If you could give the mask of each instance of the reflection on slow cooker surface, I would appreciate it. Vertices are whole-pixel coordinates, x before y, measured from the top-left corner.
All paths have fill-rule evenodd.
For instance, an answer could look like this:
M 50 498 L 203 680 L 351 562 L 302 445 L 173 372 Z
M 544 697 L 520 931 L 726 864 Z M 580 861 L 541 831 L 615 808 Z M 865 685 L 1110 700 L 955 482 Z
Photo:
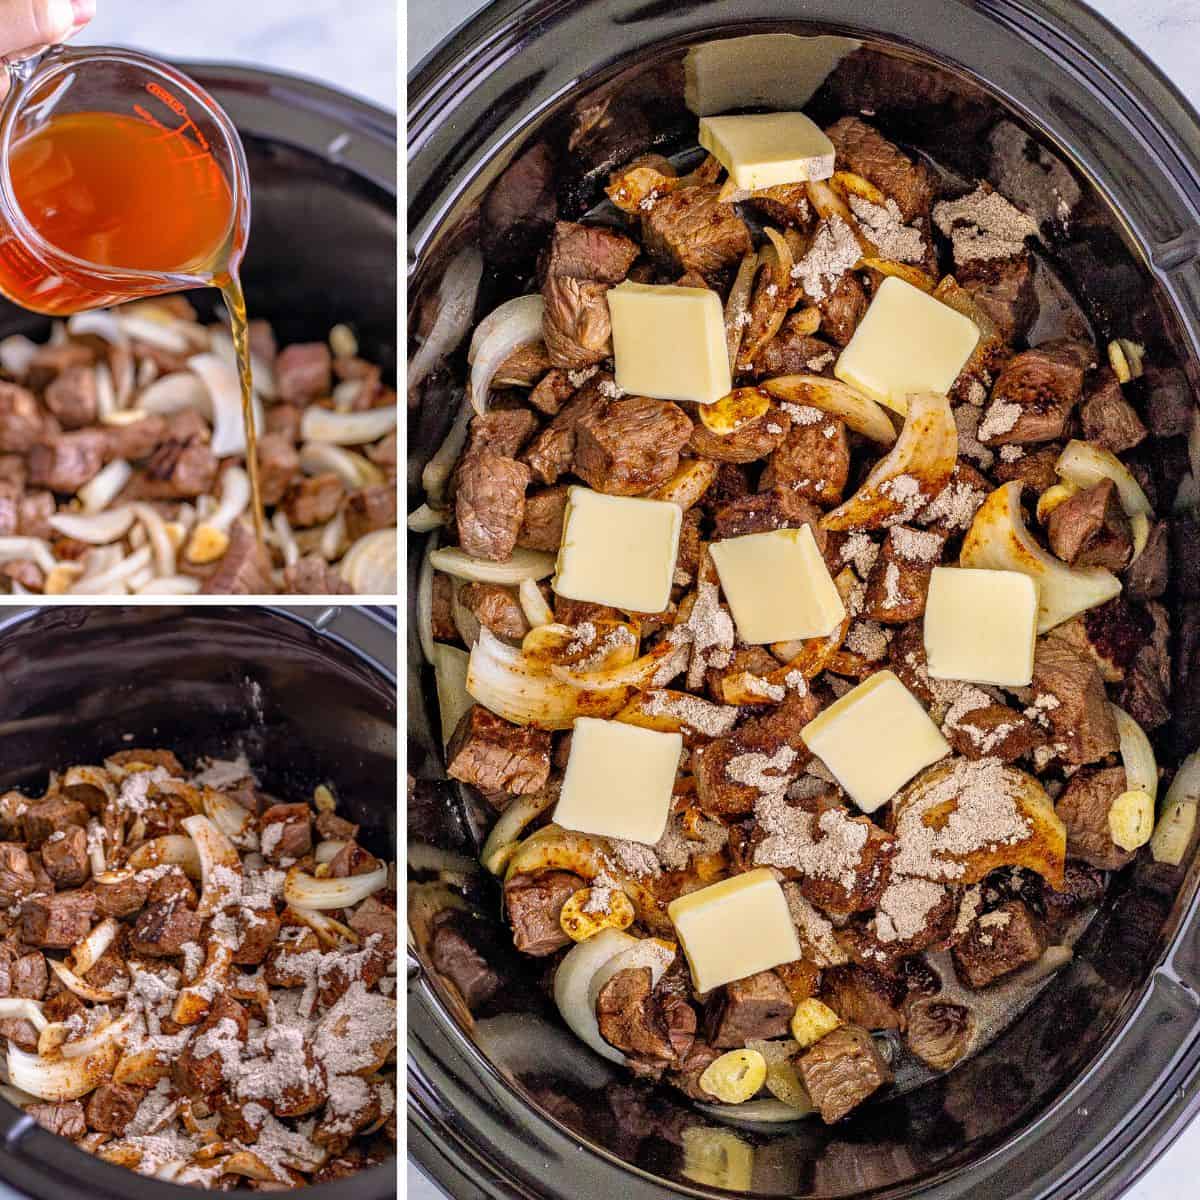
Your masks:
M 112 636 L 145 635 L 143 666 L 149 684 L 173 651 L 179 678 L 193 677 L 186 701 L 164 692 L 151 725 L 132 679 L 113 679 L 103 705 L 78 713 L 79 743 L 69 746 L 41 716 L 46 692 L 0 705 L 4 736 L 32 747 L 47 738 L 65 753 L 5 764 L 0 807 L 0 961 L 6 982 L 0 1002 L 4 1100 L 102 1160 L 161 1180 L 216 1189 L 301 1187 L 388 1169 L 395 1143 L 396 944 L 395 870 L 384 833 L 392 817 L 395 781 L 386 678 L 368 679 L 392 659 L 394 647 L 373 666 L 354 660 L 378 636 L 393 638 L 393 624 L 354 610 L 296 610 L 291 617 L 248 608 L 187 619 L 219 638 L 226 621 L 251 627 L 230 646 L 238 667 L 210 674 L 196 662 L 194 636 L 170 610 L 74 610 L 26 614 L 0 631 L 0 652 L 24 657 L 51 617 L 73 617 L 46 660 L 50 675 L 66 662 L 71 673 Z M 279 671 L 296 686 L 324 682 L 332 740 L 281 751 L 305 732 L 288 714 Z M 182 704 L 191 733 L 167 741 L 175 725 Z M 376 1187 L 362 1175 L 363 1195 Z
M 1097 196 L 981 88 L 949 73 L 843 39 L 776 35 L 707 43 L 633 67 L 573 98 L 495 167 L 477 215 L 426 234 L 415 382 L 424 389 L 424 552 L 416 616 L 440 707 L 410 803 L 410 925 L 440 1000 L 535 1111 L 625 1162 L 667 1179 L 774 1195 L 836 1195 L 901 1184 L 964 1163 L 1042 1109 L 1113 1031 L 1187 895 L 1200 798 L 1191 658 L 1172 667 L 1172 647 L 1187 641 L 1196 480 L 1185 442 L 1195 418 L 1174 330 Z M 421 1033 L 420 1120 L 436 1110 L 435 1009 Z

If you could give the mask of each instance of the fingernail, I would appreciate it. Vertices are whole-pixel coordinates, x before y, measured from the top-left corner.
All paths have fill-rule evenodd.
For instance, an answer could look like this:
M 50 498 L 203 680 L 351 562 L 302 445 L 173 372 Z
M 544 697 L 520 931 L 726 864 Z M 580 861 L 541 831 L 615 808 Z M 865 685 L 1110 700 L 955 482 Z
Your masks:
M 95 0 L 71 0 L 71 6 L 73 17 L 73 23 L 77 27 L 90 21 L 95 17 L 96 7 Z

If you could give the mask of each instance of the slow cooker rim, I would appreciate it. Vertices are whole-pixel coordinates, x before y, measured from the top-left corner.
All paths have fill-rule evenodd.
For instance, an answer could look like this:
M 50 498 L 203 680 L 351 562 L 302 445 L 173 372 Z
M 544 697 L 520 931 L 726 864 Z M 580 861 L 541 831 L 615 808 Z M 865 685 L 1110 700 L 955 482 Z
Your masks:
M 0 1181 L 29 1197 L 61 1197 L 85 1177 L 101 1199 L 160 1200 L 166 1195 L 193 1196 L 201 1194 L 193 1187 L 144 1176 L 85 1153 L 68 1140 L 40 1128 L 27 1114 L 0 1096 Z M 254 608 L 316 634 L 375 675 L 393 692 L 392 711 L 396 709 L 396 611 L 385 606 L 314 603 L 310 605 L 259 605 Z M 302 1189 L 302 1194 L 315 1200 L 348 1200 L 352 1197 L 393 1195 L 399 1155 L 355 1175 Z M 228 616 L 241 608 L 231 604 L 188 606 L 174 600 L 153 604 L 103 606 L 118 611 L 151 608 L 172 610 L 189 619 L 203 619 L 209 614 Z M 0 616 L 0 640 L 49 611 L 71 606 L 23 605 L 4 609 Z M 382 644 L 391 649 L 391 661 L 382 661 L 364 644 L 369 634 L 383 632 Z M 261 1193 L 238 1188 L 227 1195 L 250 1197 Z M 313 610 L 312 620 L 299 610 Z
M 1165 273 L 1194 249 L 1196 200 L 1200 192 L 1200 115 L 1134 44 L 1102 17 L 1072 0 L 1043 0 L 1033 4 L 964 2 L 962 6 L 1023 27 L 1027 38 L 1031 21 L 1045 35 L 1040 46 L 1052 59 L 1048 39 L 1090 73 L 1076 80 L 1094 98 L 1126 117 L 1132 109 L 1147 116 L 1150 130 L 1176 162 L 1168 177 L 1179 186 L 1178 207 L 1189 209 L 1192 220 L 1185 244 L 1155 256 L 1136 227 L 1128 228 L 1146 266 L 1171 300 L 1195 355 L 1200 344 L 1200 327 L 1194 299 L 1177 294 Z M 467 1134 L 479 1109 L 442 1122 L 435 1110 L 442 1100 L 427 1073 L 443 1052 L 458 1053 L 446 1026 L 460 1034 L 420 966 L 410 985 L 410 1040 L 415 1034 L 409 1121 L 414 1155 L 421 1168 L 462 1197 L 541 1196 L 538 1184 L 524 1182 L 513 1160 L 490 1159 L 487 1179 L 478 1178 L 479 1153 Z M 462 25 L 419 63 L 410 77 L 409 157 L 419 181 L 431 138 L 453 117 L 457 97 L 487 78 L 488 66 L 508 58 L 523 37 L 571 5 L 559 0 L 499 0 Z M 1159 1115 L 1138 1125 L 1135 1136 L 1124 1138 L 1117 1157 L 1112 1139 L 1052 1182 L 1020 1195 L 1065 1196 L 1081 1186 L 1097 1197 L 1114 1197 L 1131 1184 L 1172 1140 L 1200 1106 L 1200 1038 L 1193 1036 L 1181 1045 L 1142 1104 Z M 999 1157 L 1068 1103 L 1081 1080 L 1074 1081 L 1029 1124 L 968 1164 L 939 1173 L 928 1194 L 955 1194 L 946 1187 L 968 1170 Z M 1130 1016 L 1089 1065 L 1083 1077 L 1092 1078 L 1129 1034 L 1163 968 L 1160 962 L 1124 1009 Z M 682 18 L 667 30 L 655 29 L 648 36 L 655 52 L 717 30 L 711 21 L 688 24 Z M 416 275 L 435 226 L 421 230 L 427 212 L 410 212 L 410 267 Z M 520 1097 L 527 1123 L 522 1142 L 535 1138 L 528 1119 L 554 1129 L 581 1150 L 580 1139 L 544 1112 L 531 1113 Z M 1046 129 L 1046 121 L 1016 99 L 955 63 L 1039 128 Z M 832 25 L 807 11 L 793 20 L 884 41 L 884 35 Z M 1175 951 L 1182 929 L 1196 924 L 1200 901 L 1194 895 L 1167 953 Z M 657 1179 L 653 1186 L 685 1194 L 718 1195 L 671 1181 Z M 738 33 L 750 32 L 753 25 L 783 27 L 789 18 L 741 20 Z M 516 122 L 505 127 L 506 138 L 530 126 L 528 97 Z M 626 65 L 609 62 L 588 81 L 594 82 Z M 488 159 L 486 148 L 470 157 L 468 173 Z M 515 1089 L 487 1062 L 486 1069 L 514 1097 Z M 908 1195 L 914 1187 L 902 1186 L 871 1194 Z M 932 52 L 910 40 L 900 43 L 929 58 Z M 588 1144 L 592 1158 L 612 1158 L 602 1148 Z M 1102 183 L 1101 189 L 1124 219 L 1125 214 Z M 488 1103 L 504 1103 L 505 1098 L 492 1092 Z M 621 1182 L 632 1186 L 634 1177 L 626 1172 Z M 470 1046 L 468 1057 L 483 1058 Z M 1098 79 L 1117 94 L 1105 93 Z M 469 1066 L 477 1077 L 481 1063 Z

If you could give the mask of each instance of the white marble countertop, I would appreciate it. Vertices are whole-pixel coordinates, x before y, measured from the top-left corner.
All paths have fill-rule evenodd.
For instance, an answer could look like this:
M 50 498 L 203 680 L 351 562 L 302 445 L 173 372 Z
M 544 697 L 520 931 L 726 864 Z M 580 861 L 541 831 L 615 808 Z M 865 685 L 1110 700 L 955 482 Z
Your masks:
M 1200 107 L 1200 73 L 1195 70 L 1195 57 L 1200 44 L 1200 0 L 1094 0 L 1092 7 L 1104 15 L 1160 67 L 1194 106 Z M 1200 1173 L 1200 1121 L 1193 1124 L 1127 1194 L 1124 1200 L 1161 1200 L 1194 1194 Z M 444 36 L 483 5 L 476 0 L 413 0 L 408 13 L 408 62 L 413 66 Z M 439 1200 L 440 1192 L 410 1164 L 408 1175 L 408 1200 Z

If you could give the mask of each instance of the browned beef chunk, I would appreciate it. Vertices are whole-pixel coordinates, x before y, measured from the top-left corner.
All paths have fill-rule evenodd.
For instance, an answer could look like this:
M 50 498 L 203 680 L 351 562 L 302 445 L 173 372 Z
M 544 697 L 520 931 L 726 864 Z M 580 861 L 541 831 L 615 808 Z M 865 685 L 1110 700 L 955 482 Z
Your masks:
M 743 979 L 732 982 L 710 994 L 705 1010 L 705 1037 L 710 1044 L 721 1049 L 741 1047 L 753 1039 L 767 1039 L 784 1036 L 795 1007 L 790 993 L 780 977 L 774 971 L 764 971 Z
M 907 1043 L 914 1054 L 936 1070 L 948 1070 L 972 1047 L 976 1026 L 974 1014 L 968 1006 L 951 1001 L 932 998 L 918 1001 L 909 1010 Z
M 130 1085 L 109 1082 L 102 1084 L 88 1098 L 86 1109 L 87 1124 L 92 1129 L 103 1133 L 120 1134 L 126 1129 L 144 1098 L 144 1090 Z
M 198 901 L 196 890 L 181 869 L 173 866 L 164 874 L 160 876 L 151 883 L 147 900 L 151 904 L 174 901 L 194 908 Z
M 1056 804 L 1056 811 L 1067 828 L 1067 855 L 1104 870 L 1117 870 L 1131 862 L 1135 854 L 1117 847 L 1111 836 L 1108 815 L 1112 803 L 1126 788 L 1126 775 L 1123 766 L 1104 769 L 1084 769 L 1072 776 Z
M 0 843 L 0 905 L 7 908 L 18 903 L 36 887 L 36 879 L 26 849 L 18 843 Z
M 1021 457 L 1010 462 L 998 461 L 992 470 L 992 474 L 999 483 L 1020 480 L 1030 492 L 1039 494 L 1059 481 L 1055 466 L 1063 448 L 1060 443 L 1053 443 L 1045 447 L 1035 450 L 1027 450 Z
M 88 818 L 87 810 L 82 803 L 56 796 L 29 804 L 20 817 L 24 839 L 31 849 L 37 849 L 54 833 L 65 831 L 72 826 L 86 827 Z
M 1041 923 L 1024 903 L 1012 900 L 976 917 L 952 949 L 952 958 L 959 980 L 973 989 L 981 988 L 1006 975 L 1037 960 L 1046 948 L 1046 935 Z
M 611 228 L 559 221 L 556 225 L 542 265 L 545 277 L 565 277 L 595 280 L 612 286 L 625 278 L 639 252 L 637 244 Z
M 1046 919 L 1051 928 L 1060 928 L 1066 925 L 1085 909 L 1100 902 L 1105 892 L 1105 876 L 1100 870 L 1069 859 L 1065 865 L 1063 887 L 1057 891 L 1047 887 L 1043 893 L 1043 903 Z
M 1032 261 L 1028 252 L 1014 258 L 1001 260 L 975 259 L 956 267 L 956 278 L 982 311 L 995 324 L 998 335 L 1005 342 L 1011 344 L 1023 338 L 1030 328 L 1037 311 L 1037 299 L 1034 291 Z
M 1089 385 L 1080 412 L 1085 438 L 1116 454 L 1129 450 L 1141 443 L 1147 435 L 1147 430 L 1132 405 L 1125 399 L 1121 386 L 1111 368 L 1106 366 L 1101 369 Z
M 359 832 L 359 826 L 331 812 L 323 811 L 317 813 L 314 823 L 318 835 L 323 839 L 345 841 L 355 840 Z
M 515 795 L 536 792 L 544 786 L 548 778 L 550 762 L 550 736 L 548 732 L 514 725 L 493 714 L 481 705 L 473 705 L 463 716 L 447 747 L 447 772 L 451 777 L 473 785 L 488 793 L 505 792 Z
M 740 260 L 752 248 L 749 230 L 733 206 L 718 201 L 719 187 L 711 183 L 679 189 L 660 198 L 642 216 L 643 239 L 647 251 L 657 259 L 673 262 L 682 270 L 694 270 L 707 277 Z
M 45 416 L 32 392 L 13 383 L 0 382 L 0 452 L 25 454 L 48 433 Z
M 906 992 L 903 982 L 894 977 L 854 963 L 828 969 L 823 975 L 821 999 L 845 1021 L 869 1029 L 904 1029 L 906 1023 L 902 1008 Z
M 181 1092 L 195 1098 L 209 1096 L 218 1091 L 224 1080 L 223 1056 L 204 1036 L 221 1024 L 226 1022 L 232 1022 L 237 1040 L 244 1043 L 248 1033 L 248 1016 L 236 1000 L 224 993 L 218 993 L 214 999 L 210 1011 L 198 1028 L 197 1035 L 187 1044 L 182 1053 L 172 1064 L 172 1080 Z
M 836 283 L 818 303 L 821 314 L 821 331 L 839 346 L 846 346 L 867 310 L 869 303 L 861 282 L 856 275 L 848 271 L 839 278 Z
M 1143 608 L 1133 606 L 1120 596 L 1088 611 L 1056 627 L 1053 631 L 1055 638 L 1066 642 L 1093 660 L 1106 683 L 1121 682 L 1150 636 L 1153 622 Z
M 205 581 L 201 589 L 204 594 L 266 594 L 274 591 L 268 556 L 258 543 L 253 532 L 244 520 L 236 520 L 231 528 L 229 545 L 213 572 Z
M 799 331 L 796 324 L 797 318 L 793 316 L 786 319 L 781 329 L 757 354 L 752 372 L 756 378 L 768 378 L 796 374 L 811 374 L 830 375 L 838 353 L 827 341 Z
M 283 433 L 269 432 L 259 437 L 257 446 L 260 486 L 264 503 L 273 505 L 280 501 L 294 476 L 299 473 L 299 457 L 293 441 Z
M 1063 436 L 1071 412 L 1081 397 L 1084 371 L 1094 356 L 1091 348 L 1075 342 L 1057 342 L 1015 355 L 1003 369 L 993 388 L 991 402 L 980 425 L 979 438 L 986 446 L 1050 442 Z
M 1056 507 L 1050 515 L 1047 528 L 1050 547 L 1057 556 L 1072 566 L 1087 567 L 1103 567 L 1113 571 L 1122 571 L 1129 563 L 1133 549 L 1131 529 L 1112 480 L 1106 478 L 1093 486 L 1076 493 Z
M 460 600 L 472 612 L 479 622 L 501 638 L 520 639 L 528 632 L 529 626 L 517 597 L 512 590 L 501 585 L 482 583 L 467 583 L 460 589 Z
M 685 445 L 692 430 L 692 423 L 680 407 L 671 402 L 634 396 L 607 401 L 584 412 L 576 428 L 574 469 L 593 489 L 610 494 L 627 496 L 641 494 L 666 481 L 678 466 L 679 450 Z
M 924 162 L 911 160 L 872 127 L 856 117 L 846 115 L 825 131 L 834 145 L 839 165 L 866 178 L 887 196 L 895 200 L 905 224 L 929 214 L 936 189 L 934 177 Z
M 284 348 L 277 356 L 274 369 L 279 397 L 283 402 L 303 404 L 313 399 L 329 394 L 332 388 L 332 357 L 328 345 L 322 342 L 292 344 Z
M 619 970 L 601 989 L 596 1004 L 597 1019 L 602 1036 L 618 1049 L 660 1061 L 674 1062 L 675 1056 L 663 1011 L 652 994 L 651 972 L 648 967 Z
M 277 434 L 293 444 L 300 440 L 300 429 L 303 412 L 301 408 L 296 405 L 277 403 L 265 411 L 265 434 Z M 262 440 L 260 436 L 260 448 Z
M 261 846 L 263 855 L 276 864 L 283 859 L 296 859 L 302 857 L 312 849 L 311 809 L 306 803 L 274 804 L 263 812 L 261 818 Z
M 250 910 L 244 909 L 239 917 L 238 940 L 233 957 L 234 964 L 256 966 L 263 962 L 271 948 L 278 939 L 281 928 L 281 919 L 271 909 L 259 910 L 250 915 Z
M 456 520 L 460 543 L 464 551 L 475 557 L 496 561 L 504 561 L 511 557 L 524 515 L 524 493 L 530 477 L 529 467 L 511 458 L 500 456 L 487 448 L 467 454 L 460 462 L 457 473 L 456 504 Z
M 209 446 L 201 441 L 172 438 L 158 446 L 150 456 L 143 470 L 131 482 L 124 494 L 129 498 L 173 500 L 194 498 L 211 492 L 216 481 L 219 463 Z
M 472 417 L 469 429 L 468 452 L 485 449 L 505 457 L 515 457 L 535 431 L 538 423 L 535 415 L 526 408 L 494 409 L 483 415 Z
M 77 429 L 94 423 L 97 416 L 97 381 L 94 369 L 90 367 L 71 366 L 49 384 L 44 394 L 45 405 L 58 420 L 64 429 Z
M 531 492 L 526 496 L 523 520 L 517 539 L 518 546 L 536 550 L 556 551 L 561 543 L 563 523 L 568 495 L 566 486 L 562 485 Z
M 20 914 L 20 934 L 22 941 L 31 946 L 64 949 L 69 948 L 86 935 L 90 929 L 96 906 L 95 897 L 89 893 L 74 891 L 63 891 L 52 895 L 29 898 L 22 903 Z
M 1184 372 L 1176 367 L 1161 367 L 1150 364 L 1144 370 L 1143 381 L 1146 419 L 1152 433 L 1160 439 L 1187 435 L 1190 429 L 1195 405 L 1193 390 Z
M 559 917 L 563 904 L 585 884 L 579 876 L 563 871 L 550 871 L 535 876 L 519 875 L 505 883 L 504 894 L 506 910 L 513 929 L 514 945 L 518 951 L 535 956 L 545 956 L 569 944 L 571 939 L 561 928 Z
M 550 360 L 544 341 L 539 340 L 519 347 L 508 355 L 498 366 L 494 380 L 494 387 L 509 386 L 529 387 L 543 374 L 550 369 Z
M 73 826 L 54 834 L 42 846 L 42 861 L 47 873 L 58 888 L 77 887 L 85 882 L 90 874 L 90 861 L 88 855 L 86 830 L 78 826 Z
M 83 1105 L 78 1101 L 67 1102 L 31 1104 L 25 1107 L 25 1111 L 36 1120 L 38 1124 L 52 1133 L 73 1140 L 81 1138 L 88 1132 Z
M 533 387 L 528 397 L 530 405 L 539 411 L 550 416 L 557 414 L 576 389 L 568 377 L 568 372 L 560 368 L 553 368 Z
M 1068 762 L 1075 764 L 1090 763 L 1119 749 L 1117 730 L 1099 670 L 1091 659 L 1053 633 L 1038 640 L 1033 673 L 1033 687 L 1037 698 L 1052 697 L 1044 711 L 1053 731 L 1054 744 L 1062 746 L 1061 755 Z
M 327 472 L 314 476 L 302 476 L 292 483 L 282 501 L 282 506 L 293 528 L 306 528 L 329 521 L 337 511 L 345 492 L 341 479 L 336 473 Z
M 134 914 L 145 904 L 149 889 L 148 885 L 138 879 L 135 872 L 110 882 L 96 881 L 94 891 L 97 901 L 97 911 L 101 916 L 122 917 Z
M 397 493 L 395 485 L 386 483 L 357 489 L 347 494 L 344 509 L 347 537 L 354 541 L 372 531 L 396 525 L 397 507 Z
M 824 548 L 827 533 L 819 526 L 821 514 L 817 508 L 792 488 L 781 486 L 769 490 L 731 500 L 715 509 L 714 518 L 717 538 L 724 539 L 783 528 L 798 528 L 803 525 L 810 525 L 819 548 Z
M 456 580 L 436 570 L 433 575 L 432 620 L 432 636 L 435 641 L 456 642 L 460 641 L 458 630 L 453 618 L 452 604 L 454 592 L 458 585 Z
M 546 142 L 538 142 L 512 162 L 492 185 L 482 205 L 481 242 L 490 261 L 513 262 L 522 259 L 554 220 L 557 211 L 556 180 L 554 153 Z
M 864 601 L 864 615 L 889 625 L 904 624 L 923 615 L 933 567 L 939 564 L 945 539 L 937 532 L 912 529 L 905 526 L 894 526 L 888 530 L 878 555 L 869 573 Z
M 11 961 L 5 961 L 5 969 L 8 974 L 7 983 L 4 991 L 16 997 L 35 999 L 41 999 L 47 990 L 48 982 L 48 970 L 45 956 L 39 951 L 32 951 L 26 954 L 17 955 L 14 951 Z
M 351 841 L 341 847 L 329 862 L 329 876 L 335 878 L 344 878 L 356 875 L 371 873 L 380 867 L 380 861 L 355 842 Z
M 28 452 L 29 480 L 32 485 L 47 488 L 55 493 L 72 494 L 97 474 L 103 465 L 106 443 L 104 431 L 97 429 L 86 429 L 56 435 L 51 440 L 33 445 Z
M 383 903 L 377 895 L 373 895 L 359 905 L 350 918 L 348 923 L 364 940 L 377 935 L 381 940 L 381 948 L 388 952 L 394 952 L 397 944 L 398 930 L 398 918 L 395 909 Z
M 140 459 L 149 457 L 161 442 L 171 435 L 171 426 L 167 419 L 157 414 L 152 414 L 135 422 L 106 428 L 106 441 L 104 455 L 106 459 Z
M 1119 703 L 1145 730 L 1153 730 L 1166 723 L 1171 717 L 1170 699 L 1172 686 L 1171 658 L 1169 649 L 1170 627 L 1165 609 L 1157 602 L 1151 601 L 1146 604 L 1146 612 L 1152 621 L 1149 639 L 1138 650 L 1119 696 Z
M 796 1065 L 806 1089 L 826 1124 L 834 1124 L 884 1085 L 891 1082 L 892 1074 L 869 1033 L 859 1026 L 842 1026 L 825 1036 L 799 1058 Z
M 956 751 L 971 759 L 991 757 L 1010 763 L 1027 754 L 1046 741 L 1045 734 L 1033 721 L 1022 713 L 1004 704 L 993 703 L 966 712 L 946 721 L 943 731 Z
M 283 568 L 283 592 L 288 594 L 323 595 L 349 594 L 353 589 L 342 579 L 336 566 L 326 562 L 317 552 L 304 556 Z
M 814 503 L 827 506 L 839 503 L 849 475 L 850 461 L 849 442 L 845 423 L 837 419 L 823 416 L 812 419 L 809 410 L 802 407 L 797 409 L 804 419 L 792 416 L 789 431 L 771 455 L 760 481 L 760 490 L 767 490 L 776 486 L 788 488 Z
M 584 416 L 594 408 L 606 402 L 600 386 L 612 383 L 612 375 L 601 373 L 590 378 L 541 432 L 534 439 L 522 455 L 522 461 L 529 465 L 535 479 L 544 484 L 554 484 L 560 475 L 570 470 L 575 455 L 577 427 Z
M 704 1071 L 719 1055 L 719 1051 L 696 1037 L 684 1054 L 680 1056 L 678 1070 L 670 1073 L 668 1077 L 672 1083 L 692 1099 L 711 1103 L 715 1098 L 700 1087 L 699 1080 Z
M 430 944 L 430 957 L 435 969 L 448 979 L 458 988 L 468 1009 L 475 1013 L 504 987 L 504 980 L 500 974 L 488 961 L 481 949 L 474 925 L 465 913 L 447 912 L 439 917 Z
M 1145 547 L 1128 569 L 1125 576 L 1125 590 L 1130 595 L 1145 599 L 1157 599 L 1165 592 L 1169 577 L 1169 544 L 1168 525 L 1166 521 L 1156 521 L 1152 527 Z
M 199 941 L 203 921 L 196 911 L 176 899 L 151 903 L 141 911 L 129 935 L 130 948 L 136 953 L 157 957 L 166 957 L 181 954 L 184 944 Z
M 690 448 L 698 455 L 724 462 L 749 463 L 766 457 L 782 445 L 790 426 L 790 420 L 782 411 L 772 408 L 760 416 L 744 424 L 730 434 L 715 434 L 699 422 L 691 429 Z

